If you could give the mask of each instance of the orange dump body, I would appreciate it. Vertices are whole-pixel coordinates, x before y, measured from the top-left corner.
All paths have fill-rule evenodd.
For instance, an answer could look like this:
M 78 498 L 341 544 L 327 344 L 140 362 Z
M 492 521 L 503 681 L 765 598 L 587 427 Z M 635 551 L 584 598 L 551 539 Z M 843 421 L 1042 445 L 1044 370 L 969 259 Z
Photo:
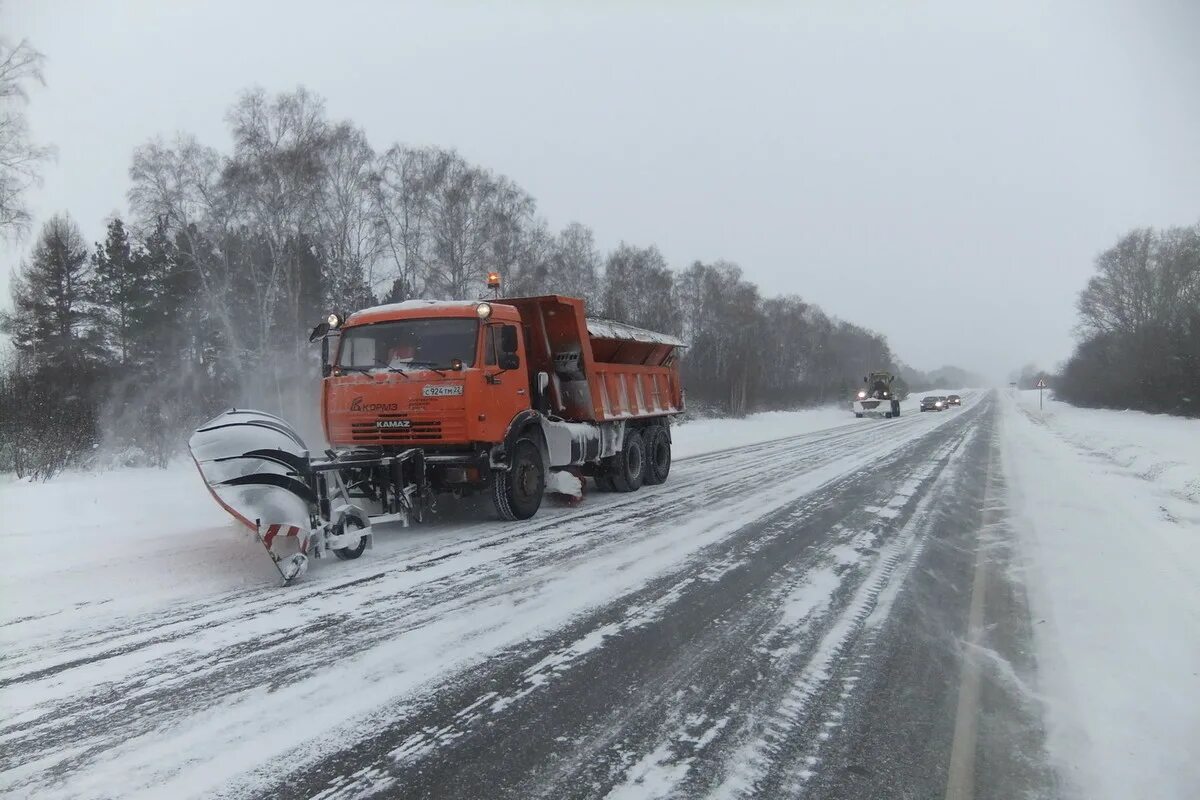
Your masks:
M 558 295 L 504 300 L 519 309 L 525 330 L 531 375 L 543 370 L 551 376 L 549 396 L 551 412 L 571 421 L 604 421 L 676 414 L 683 410 L 682 391 L 677 363 L 677 350 L 683 344 L 674 338 L 607 321 L 586 319 L 583 300 Z
M 527 297 L 492 301 L 489 317 L 480 319 L 476 303 L 404 303 L 367 309 L 351 316 L 342 327 L 337 353 L 322 389 L 322 416 L 327 439 L 333 447 L 380 446 L 468 449 L 501 442 L 515 417 L 530 409 L 574 422 L 597 422 L 677 414 L 684 408 L 676 356 L 682 343 L 673 338 L 605 321 L 586 320 L 583 300 L 561 296 Z M 407 320 L 461 320 L 462 329 L 472 325 L 471 343 L 461 348 L 461 368 L 404 366 L 400 372 L 383 369 L 352 371 L 339 367 L 345 342 L 357 328 Z M 499 364 L 503 327 L 515 338 L 519 366 L 504 370 Z M 541 391 L 539 372 L 547 374 L 547 389 Z

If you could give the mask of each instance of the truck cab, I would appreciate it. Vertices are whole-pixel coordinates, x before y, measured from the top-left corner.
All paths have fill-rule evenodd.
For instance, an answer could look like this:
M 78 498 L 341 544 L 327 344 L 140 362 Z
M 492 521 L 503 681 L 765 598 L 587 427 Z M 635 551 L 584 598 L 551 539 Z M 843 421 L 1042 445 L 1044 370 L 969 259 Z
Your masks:
M 500 442 L 511 419 L 531 407 L 531 390 L 520 315 L 513 306 L 483 303 L 436 303 L 418 301 L 371 308 L 350 316 L 333 335 L 337 342 L 325 367 L 322 396 L 322 419 L 327 440 L 335 447 L 405 447 L 416 445 L 443 450 L 465 449 L 477 444 Z

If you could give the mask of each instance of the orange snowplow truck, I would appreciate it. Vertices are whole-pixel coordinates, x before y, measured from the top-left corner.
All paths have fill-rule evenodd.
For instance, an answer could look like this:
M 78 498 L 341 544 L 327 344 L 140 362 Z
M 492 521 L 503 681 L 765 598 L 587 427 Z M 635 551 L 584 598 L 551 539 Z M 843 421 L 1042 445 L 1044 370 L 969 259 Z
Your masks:
M 612 322 L 585 319 L 584 301 L 557 295 L 473 303 L 414 301 L 358 311 L 333 329 L 313 331 L 328 343 L 322 399 L 322 416 L 327 440 L 337 450 L 384 452 L 421 448 L 426 480 L 435 492 L 461 492 L 489 488 L 498 513 L 506 519 L 528 519 L 539 509 L 548 469 L 575 467 L 596 478 L 602 488 L 629 491 L 665 480 L 670 467 L 670 416 L 682 411 L 682 393 L 676 364 L 677 339 Z
M 324 460 L 311 460 L 298 435 L 281 419 L 259 412 L 232 409 L 199 428 L 188 444 L 216 500 L 262 536 L 263 525 L 275 525 L 310 543 L 315 533 L 317 556 L 324 546 L 343 559 L 357 557 L 369 541 L 372 521 L 420 519 L 438 496 L 486 493 L 502 519 L 527 519 L 538 511 L 549 475 L 556 470 L 593 478 L 600 489 L 628 492 L 666 480 L 671 464 L 670 417 L 684 410 L 677 358 L 683 342 L 673 337 L 606 320 L 586 319 L 583 300 L 558 295 L 477 302 L 412 301 L 363 309 L 344 319 L 333 313 L 309 337 L 321 343 L 323 376 L 321 407 L 325 435 L 331 447 Z

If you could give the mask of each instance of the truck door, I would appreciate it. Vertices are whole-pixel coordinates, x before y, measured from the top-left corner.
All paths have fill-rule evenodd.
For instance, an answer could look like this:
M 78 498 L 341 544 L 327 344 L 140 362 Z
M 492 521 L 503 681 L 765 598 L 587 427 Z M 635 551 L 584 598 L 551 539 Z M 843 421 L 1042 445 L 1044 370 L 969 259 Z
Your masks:
M 519 325 L 509 323 L 490 323 L 485 330 L 482 364 L 489 395 L 486 412 L 489 422 L 493 421 L 501 428 L 498 435 L 502 436 L 510 420 L 519 412 L 530 408 L 529 386 L 526 359 L 526 352 Z

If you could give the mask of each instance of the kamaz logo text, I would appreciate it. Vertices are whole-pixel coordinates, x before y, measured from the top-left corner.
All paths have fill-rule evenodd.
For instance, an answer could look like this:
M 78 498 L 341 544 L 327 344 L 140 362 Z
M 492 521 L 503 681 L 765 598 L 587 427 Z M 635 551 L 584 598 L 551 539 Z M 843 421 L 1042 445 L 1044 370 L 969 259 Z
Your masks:
M 387 419 L 385 420 L 378 420 L 376 423 L 376 429 L 393 429 L 397 428 L 402 429 L 408 429 L 411 425 L 411 421 L 407 419 Z
M 352 412 L 379 412 L 396 411 L 400 409 L 398 403 L 364 403 L 362 395 L 352 399 L 349 409 Z

